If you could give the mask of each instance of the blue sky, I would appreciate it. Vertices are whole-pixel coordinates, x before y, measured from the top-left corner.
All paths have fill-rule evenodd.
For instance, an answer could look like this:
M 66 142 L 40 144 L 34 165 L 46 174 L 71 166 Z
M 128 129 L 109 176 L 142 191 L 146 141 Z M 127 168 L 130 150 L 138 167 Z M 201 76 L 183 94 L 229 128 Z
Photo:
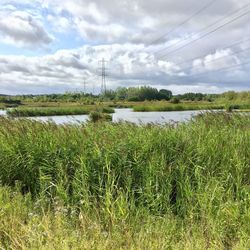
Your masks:
M 184 1 L 162 0 L 147 1 L 143 0 L 100 1 L 80 0 L 36 0 L 32 1 L 0 0 L 0 93 L 9 94 L 48 93 L 83 90 L 83 82 L 86 81 L 88 91 L 100 91 L 101 81 L 98 68 L 98 61 L 103 58 L 107 59 L 108 74 L 107 83 L 109 88 L 115 89 L 120 86 L 129 86 L 150 85 L 159 88 L 166 88 L 171 90 L 175 93 L 194 92 L 219 93 L 231 90 L 241 91 L 250 89 L 250 83 L 249 79 L 250 65 L 249 59 L 250 53 L 250 19 L 249 15 L 250 7 L 247 0 L 205 0 L 201 1 L 191 0 Z

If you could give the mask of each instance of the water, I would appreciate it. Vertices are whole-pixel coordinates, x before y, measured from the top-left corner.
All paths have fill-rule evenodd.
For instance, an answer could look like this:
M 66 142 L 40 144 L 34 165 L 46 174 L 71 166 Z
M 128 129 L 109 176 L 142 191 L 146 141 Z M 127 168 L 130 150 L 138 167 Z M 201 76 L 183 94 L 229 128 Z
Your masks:
M 89 119 L 88 115 L 76 115 L 72 116 L 52 116 L 34 117 L 30 117 L 29 119 L 35 120 L 37 121 L 46 122 L 50 121 L 60 125 L 61 124 L 69 124 L 84 123 L 88 121 Z
M 162 124 L 173 122 L 184 122 L 189 120 L 194 116 L 202 112 L 200 111 L 181 111 L 161 112 L 135 112 L 134 113 L 132 109 L 115 109 L 116 113 L 113 114 L 113 121 L 116 122 L 121 121 L 125 121 L 132 122 L 138 124 L 147 124 L 151 123 Z
M 2 115 L 6 115 L 6 111 L 4 110 L 0 110 L 0 117 Z
M 137 124 L 147 124 L 151 123 L 162 124 L 173 122 L 184 122 L 190 120 L 194 116 L 202 112 L 200 111 L 184 111 L 162 112 L 135 112 L 131 109 L 115 109 L 115 113 L 113 115 L 113 122 L 125 121 L 130 122 Z M 45 122 L 50 121 L 54 122 L 57 124 L 70 124 L 83 123 L 89 120 L 88 115 L 75 115 L 73 116 L 55 116 L 35 117 L 31 117 L 28 119 Z M 0 115 L 6 115 L 6 111 L 0 109 Z

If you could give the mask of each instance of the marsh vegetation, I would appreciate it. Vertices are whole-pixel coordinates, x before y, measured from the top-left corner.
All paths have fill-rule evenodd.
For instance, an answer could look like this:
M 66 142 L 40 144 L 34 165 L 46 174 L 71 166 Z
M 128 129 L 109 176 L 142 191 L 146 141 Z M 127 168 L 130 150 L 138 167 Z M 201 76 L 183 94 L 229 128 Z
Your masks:
M 70 249 L 167 249 L 249 249 L 250 240 L 250 181 L 250 116 L 243 114 L 208 113 L 199 116 L 186 124 L 158 126 L 153 125 L 139 126 L 128 123 L 112 124 L 108 122 L 58 126 L 53 123 L 44 123 L 23 119 L 15 120 L 2 117 L 0 131 L 0 208 L 0 247 L 6 249 Z

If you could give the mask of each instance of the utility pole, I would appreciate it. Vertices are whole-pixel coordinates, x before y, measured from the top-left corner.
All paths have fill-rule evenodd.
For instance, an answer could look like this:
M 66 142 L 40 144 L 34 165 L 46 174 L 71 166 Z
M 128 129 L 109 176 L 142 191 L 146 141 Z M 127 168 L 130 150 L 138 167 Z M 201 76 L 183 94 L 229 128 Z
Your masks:
M 106 78 L 107 74 L 106 69 L 107 71 L 106 66 L 107 61 L 103 58 L 103 59 L 99 61 L 99 64 L 101 64 L 101 75 L 102 79 L 101 86 L 101 94 L 105 94 L 106 92 Z

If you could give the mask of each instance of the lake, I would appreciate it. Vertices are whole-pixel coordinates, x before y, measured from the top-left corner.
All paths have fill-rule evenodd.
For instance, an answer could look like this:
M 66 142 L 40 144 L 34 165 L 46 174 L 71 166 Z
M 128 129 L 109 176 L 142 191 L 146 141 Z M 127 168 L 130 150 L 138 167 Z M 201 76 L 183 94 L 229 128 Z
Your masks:
M 115 109 L 115 113 L 112 114 L 113 122 L 125 121 L 130 122 L 137 124 L 147 124 L 151 123 L 162 124 L 173 122 L 184 122 L 190 120 L 194 116 L 202 112 L 203 111 L 182 111 L 160 112 L 135 112 L 131 109 Z M 57 124 L 72 124 L 85 122 L 89 119 L 88 115 L 75 115 L 73 116 L 53 116 L 45 117 L 47 116 L 41 117 L 30 117 L 29 119 L 45 122 L 49 121 L 53 121 Z M 6 111 L 0 109 L 0 115 L 6 115 Z

